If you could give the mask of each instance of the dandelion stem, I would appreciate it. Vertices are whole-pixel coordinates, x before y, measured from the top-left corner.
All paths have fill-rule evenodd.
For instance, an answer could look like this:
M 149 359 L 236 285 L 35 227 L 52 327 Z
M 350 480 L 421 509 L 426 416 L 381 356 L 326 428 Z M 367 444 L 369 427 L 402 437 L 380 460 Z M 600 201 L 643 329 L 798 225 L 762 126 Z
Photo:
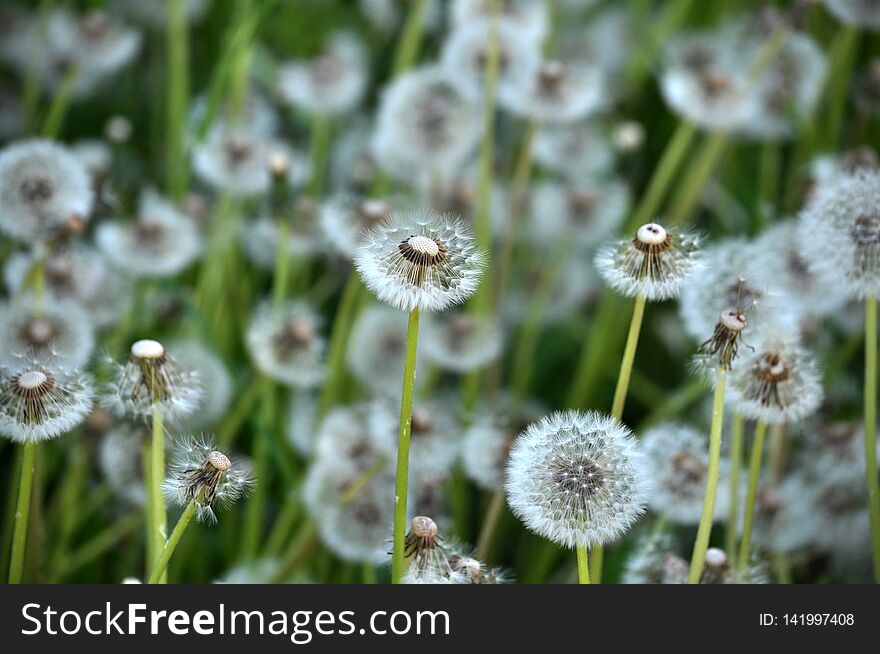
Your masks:
M 675 197 L 670 212 L 671 222 L 676 225 L 685 222 L 691 215 L 707 182 L 716 168 L 719 161 L 726 150 L 729 142 L 729 135 L 724 132 L 717 132 L 708 137 L 700 148 L 687 172 L 683 175 L 684 183 Z
M 499 521 L 504 509 L 504 494 L 502 490 L 497 490 L 492 495 L 485 515 L 483 521 L 477 544 L 476 557 L 482 560 L 487 560 L 490 558 L 492 543 Z
M 198 500 L 193 499 L 187 506 L 178 521 L 173 531 L 162 549 L 150 576 L 147 582 L 149 584 L 153 584 L 166 583 L 162 580 L 167 580 L 167 567 L 174 552 L 181 538 L 195 515 Z
M 646 298 L 642 293 L 636 297 L 626 344 L 615 390 L 612 406 L 612 415 L 619 420 L 622 419 L 625 402 L 643 319 L 646 302 Z
M 316 527 L 314 521 L 308 520 L 306 523 L 301 525 L 297 533 L 284 554 L 275 577 L 272 579 L 272 583 L 281 583 L 287 580 L 291 574 L 296 568 L 305 552 L 316 541 Z
M 392 583 L 399 584 L 405 572 L 404 544 L 407 526 L 407 502 L 409 455 L 412 405 L 414 389 L 417 346 L 420 313 L 418 308 L 414 308 L 409 315 L 403 383 L 401 401 L 395 488 L 395 501 L 393 537 Z
M 750 459 L 746 499 L 743 522 L 743 528 L 739 551 L 737 567 L 741 571 L 745 570 L 749 563 L 751 555 L 751 540 L 753 527 L 758 485 L 761 473 L 763 452 L 765 443 L 766 423 L 760 419 L 756 424 Z M 732 502 L 737 498 L 731 497 Z
M 61 559 L 56 575 L 58 579 L 62 580 L 93 561 L 118 543 L 132 534 L 142 523 L 144 517 L 140 512 L 135 512 L 112 524 L 96 534 L 77 550 L 71 554 Z
M 659 162 L 652 175 L 647 188 L 637 208 L 633 214 L 627 231 L 631 231 L 650 220 L 657 212 L 670 185 L 696 134 L 696 128 L 692 123 L 680 120 L 674 133 L 664 149 Z
M 576 548 L 578 575 L 578 580 L 579 584 L 591 584 L 589 560 L 587 549 L 585 546 L 577 546 Z
M 309 185 L 309 196 L 314 199 L 320 198 L 323 193 L 327 161 L 332 135 L 332 123 L 329 117 L 316 112 L 312 119 L 310 137 L 311 155 L 311 177 Z
M 601 584 L 604 559 L 604 545 L 598 544 L 591 549 L 589 565 L 590 579 L 590 584 Z
M 344 363 L 347 344 L 361 288 L 361 281 L 353 268 L 349 274 L 333 324 L 329 345 L 327 377 L 323 388 L 318 416 L 323 416 L 330 407 L 336 402 L 344 374 Z
M 876 409 L 877 395 L 877 327 L 878 313 L 876 297 L 867 297 L 866 302 L 865 335 L 865 367 L 864 400 L 866 478 L 867 486 L 875 580 L 880 584 L 880 478 L 878 478 Z
M 167 117 L 166 170 L 169 195 L 178 201 L 186 194 L 188 169 L 184 144 L 184 124 L 187 111 L 188 91 L 189 82 L 188 77 L 189 64 L 188 57 L 188 35 L 184 0 L 169 0 L 167 9 L 168 17 L 167 42 Z
M 422 41 L 428 4 L 428 0 L 416 0 L 410 7 L 395 53 L 392 71 L 392 76 L 396 77 L 410 68 L 415 61 Z
M 620 297 L 610 293 L 603 296 L 588 334 L 584 339 L 580 357 L 572 386 L 565 405 L 572 408 L 587 405 L 594 389 L 598 378 L 602 371 L 602 364 L 605 352 L 616 343 L 617 334 L 616 330 Z
M 730 459 L 729 495 L 730 499 L 727 526 L 725 536 L 725 550 L 731 560 L 736 560 L 737 538 L 737 531 L 739 516 L 738 512 L 739 508 L 738 498 L 739 496 L 740 474 L 742 459 L 743 438 L 745 421 L 742 415 L 738 413 L 734 415 L 731 436 Z
M 688 584 L 698 584 L 702 575 L 705 557 L 709 543 L 713 521 L 719 474 L 721 445 L 724 411 L 724 399 L 726 379 L 726 371 L 723 367 L 719 367 L 716 379 L 716 384 L 713 401 L 709 449 L 709 459 L 705 500 L 692 556 Z
M 9 572 L 9 584 L 18 584 L 22 583 L 25 552 L 25 548 L 27 537 L 35 463 L 36 443 L 31 441 L 22 445 L 21 451 L 20 478 L 13 534 L 13 542 Z
M 159 557 L 167 534 L 167 517 L 164 497 L 162 489 L 165 473 L 165 438 L 163 414 L 161 408 L 158 404 L 153 407 L 152 418 L 151 458 L 150 473 L 150 484 L 152 523 L 152 536 L 154 544 L 154 556 Z M 165 583 L 168 577 L 163 575 L 160 583 Z
M 50 106 L 41 131 L 43 137 L 49 139 L 54 139 L 58 137 L 70 104 L 72 93 L 78 77 L 79 72 L 77 66 L 71 66 L 66 72 L 61 84 Z

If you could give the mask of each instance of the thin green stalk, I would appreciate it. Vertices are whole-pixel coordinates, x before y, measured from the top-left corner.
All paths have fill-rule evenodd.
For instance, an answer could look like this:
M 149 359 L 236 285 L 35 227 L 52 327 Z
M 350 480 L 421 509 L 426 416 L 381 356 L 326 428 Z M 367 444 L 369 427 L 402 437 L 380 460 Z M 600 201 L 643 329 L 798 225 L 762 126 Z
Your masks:
M 345 373 L 345 357 L 348 340 L 357 305 L 362 286 L 356 271 L 351 269 L 333 322 L 329 345 L 327 377 L 323 387 L 319 409 L 319 416 L 324 415 L 334 404 L 339 398 L 339 392 Z
M 276 395 L 274 386 L 269 380 L 265 380 L 263 384 L 262 404 L 258 418 L 258 428 L 256 429 L 253 455 L 254 461 L 254 468 L 263 472 L 263 477 L 249 501 L 245 515 L 242 542 L 242 558 L 247 559 L 255 558 L 258 552 L 261 540 L 261 535 L 268 497 L 268 478 L 270 467 L 270 440 L 274 432 L 275 400 Z
M 604 546 L 600 545 L 595 545 L 590 552 L 590 563 L 589 567 L 590 575 L 590 583 L 595 584 L 601 584 L 604 560 Z
M 409 315 L 400 414 L 395 490 L 395 501 L 393 535 L 392 583 L 399 584 L 405 572 L 404 540 L 407 528 L 407 500 L 412 403 L 413 398 L 418 335 L 420 313 L 418 308 L 414 308 Z
M 151 464 L 151 449 L 149 443 L 144 443 L 141 453 L 142 462 L 143 478 L 145 489 L 145 508 L 144 519 L 145 532 L 144 536 L 145 548 L 145 576 L 148 574 L 158 555 L 155 545 L 156 541 L 153 537 L 153 502 Z
M 323 192 L 328 158 L 332 135 L 332 123 L 329 117 L 323 114 L 316 113 L 312 118 L 310 137 L 311 177 L 308 189 L 309 196 L 314 199 L 320 198 Z
M 781 168 L 781 148 L 776 142 L 768 141 L 762 145 L 759 172 L 759 201 L 762 205 L 756 213 L 759 221 L 756 232 L 760 230 L 776 212 L 776 208 L 779 191 L 779 179 Z
M 422 41 L 428 5 L 428 0 L 415 0 L 410 7 L 406 19 L 394 56 L 392 71 L 392 77 L 396 77 L 410 68 L 415 61 Z
M 179 200 L 186 194 L 188 179 L 188 167 L 184 145 L 184 127 L 187 111 L 189 81 L 188 36 L 184 0 L 169 0 L 167 10 L 168 18 L 167 41 L 167 140 L 165 145 L 167 156 L 166 165 L 167 183 L 169 194 L 172 198 Z
M 54 139 L 58 137 L 70 104 L 72 93 L 79 75 L 77 67 L 73 66 L 67 70 L 60 86 L 51 104 L 42 128 L 41 133 L 44 138 L 50 139 Z
M 642 430 L 679 414 L 704 395 L 704 384 L 699 380 L 693 379 L 678 389 L 667 394 L 664 402 L 649 413 L 640 426 Z
M 877 399 L 877 330 L 878 310 L 876 297 L 867 297 L 866 302 L 865 339 L 865 366 L 864 399 L 866 477 L 871 528 L 872 554 L 874 566 L 875 580 L 880 584 L 880 479 L 878 479 L 876 407 Z
M 675 175 L 679 168 L 697 133 L 696 127 L 691 123 L 683 120 L 678 123 L 675 131 L 665 147 L 658 164 L 651 176 L 648 186 L 630 220 L 627 231 L 632 231 L 640 226 L 653 219 L 659 209 Z
M 828 84 L 826 91 L 828 99 L 826 147 L 830 149 L 836 149 L 839 141 L 845 108 L 849 94 L 849 82 L 851 78 L 858 49 L 858 44 L 860 33 L 858 27 L 849 25 L 841 27 L 841 32 L 836 38 L 832 47 L 833 53 L 833 59 L 829 73 Z
M 625 349 L 622 360 L 612 405 L 612 416 L 618 419 L 622 419 L 625 402 L 643 319 L 646 302 L 646 298 L 642 293 L 636 297 Z
M 723 132 L 717 132 L 710 135 L 704 142 L 694 158 L 687 172 L 683 177 L 684 181 L 675 197 L 670 212 L 672 224 L 680 224 L 686 221 L 692 213 L 699 199 L 702 192 L 726 150 L 730 140 L 728 134 Z
M 502 490 L 497 490 L 492 494 L 481 528 L 480 534 L 477 543 L 476 555 L 479 560 L 490 560 L 493 537 L 497 530 L 497 526 L 504 509 L 505 496 Z
M 22 581 L 31 499 L 35 463 L 36 443 L 31 441 L 21 445 L 20 479 L 16 509 L 13 536 L 13 542 L 9 573 L 9 584 L 20 584 Z
M 144 518 L 139 512 L 135 512 L 100 531 L 74 552 L 60 559 L 56 576 L 59 581 L 64 579 L 73 573 L 92 562 L 100 556 L 134 533 L 142 523 Z
M 288 287 L 290 263 L 289 243 L 291 227 L 288 218 L 281 215 L 278 219 L 278 241 L 276 251 L 276 259 L 273 280 L 272 290 L 273 306 L 276 311 L 281 308 L 287 295 Z
M 740 476 L 741 467 L 744 429 L 744 417 L 737 412 L 734 416 L 731 436 L 730 459 L 729 494 L 730 499 L 727 526 L 725 536 L 725 550 L 731 561 L 736 560 L 737 538 L 738 521 Z
M 566 401 L 566 406 L 572 408 L 588 405 L 590 397 L 594 390 L 599 377 L 602 371 L 602 364 L 605 352 L 615 340 L 617 333 L 616 329 L 618 321 L 619 296 L 607 292 L 602 298 L 587 336 L 584 338 L 580 356 L 573 382 Z
M 284 504 L 281 511 L 277 517 L 270 533 L 266 540 L 266 544 L 263 550 L 263 554 L 268 557 L 276 557 L 280 552 L 283 546 L 285 540 L 289 534 L 300 512 L 300 505 L 294 498 L 290 498 Z
M 33 289 L 35 313 L 37 317 L 41 317 L 43 311 L 46 281 L 45 266 L 45 255 L 39 254 L 34 264 L 31 274 L 31 278 Z
M 164 583 L 167 578 L 167 568 L 171 558 L 181 538 L 194 517 L 197 506 L 197 500 L 192 500 L 187 506 L 178 521 L 170 536 L 162 549 L 150 576 L 147 582 L 149 584 L 155 584 Z
M 151 490 L 152 534 L 154 545 L 154 556 L 159 556 L 167 535 L 167 519 L 164 495 L 162 490 L 165 474 L 165 442 L 164 419 L 161 406 L 157 403 L 153 408 L 152 419 L 151 460 L 150 470 Z M 160 583 L 167 583 L 167 575 L 163 575 Z
M 281 583 L 285 582 L 296 568 L 302 559 L 303 555 L 316 540 L 316 527 L 314 521 L 308 520 L 305 524 L 301 525 L 299 530 L 281 559 L 278 571 L 272 581 L 272 583 Z
M 578 575 L 578 580 L 579 584 L 591 584 L 590 575 L 590 570 L 588 553 L 586 547 L 578 546 L 576 548 Z
M 262 376 L 245 385 L 237 396 L 237 400 L 227 415 L 218 431 L 217 440 L 220 447 L 227 447 L 233 442 L 233 438 L 252 411 L 254 405 L 262 392 L 262 386 L 267 380 Z
M 698 584 L 702 575 L 705 557 L 710 538 L 714 514 L 719 474 L 724 408 L 724 398 L 726 379 L 726 371 L 723 367 L 719 367 L 716 379 L 716 384 L 713 401 L 709 449 L 709 459 L 705 500 L 692 556 L 688 584 Z
M 766 423 L 760 419 L 756 424 L 750 459 L 745 508 L 744 507 L 743 529 L 740 542 L 737 568 L 742 571 L 748 567 L 751 557 L 751 540 L 753 528 L 758 486 L 761 474 L 763 453 L 765 443 Z

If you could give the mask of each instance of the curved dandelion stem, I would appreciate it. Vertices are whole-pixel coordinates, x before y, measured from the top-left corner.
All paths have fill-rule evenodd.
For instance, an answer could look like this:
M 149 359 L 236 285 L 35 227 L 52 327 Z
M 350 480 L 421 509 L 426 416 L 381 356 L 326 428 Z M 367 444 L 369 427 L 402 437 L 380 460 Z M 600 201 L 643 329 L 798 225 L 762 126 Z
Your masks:
M 165 473 L 165 437 L 163 416 L 161 406 L 157 404 L 153 407 L 152 420 L 150 483 L 151 512 L 152 525 L 151 532 L 152 536 L 154 557 L 160 557 L 167 533 L 167 520 L 165 502 L 162 489 Z M 168 576 L 162 575 L 160 583 L 165 583 Z
M 753 527 L 758 484 L 761 472 L 766 430 L 766 423 L 761 419 L 756 426 L 750 458 L 746 500 L 743 523 L 743 529 L 738 560 L 738 570 L 745 570 L 748 565 L 751 554 L 751 539 Z
M 875 580 L 880 583 L 880 478 L 878 478 L 876 409 L 877 395 L 877 327 L 878 313 L 876 297 L 869 297 L 866 301 L 865 336 L 865 367 L 864 400 L 866 478 L 871 529 L 872 552 Z
M 591 584 L 590 575 L 590 569 L 588 553 L 586 547 L 581 546 L 577 546 L 576 549 L 578 572 L 578 580 L 579 584 Z
M 392 583 L 399 584 L 405 572 L 404 544 L 407 526 L 407 501 L 409 454 L 411 419 L 419 322 L 419 309 L 415 308 L 409 315 L 400 415 L 395 490 L 395 501 L 393 535 Z
M 322 392 L 318 415 L 322 417 L 338 398 L 339 387 L 344 376 L 344 367 L 346 348 L 362 287 L 359 277 L 353 268 L 349 274 L 333 324 L 329 342 L 328 365 L 327 375 Z
M 183 0 L 170 0 L 168 6 L 167 53 L 167 80 L 168 90 L 166 99 L 167 123 L 167 183 L 170 197 L 179 199 L 186 195 L 188 167 L 184 143 L 184 124 L 186 120 L 189 82 L 188 75 L 189 66 L 188 55 L 188 33 L 185 12 L 185 4 Z
M 622 416 L 628 389 L 645 310 L 646 299 L 643 294 L 639 294 L 636 298 L 627 339 L 616 385 L 612 407 L 612 416 L 620 420 Z
M 35 464 L 36 443 L 31 441 L 24 444 L 21 450 L 21 464 L 19 490 L 14 521 L 13 542 L 9 572 L 9 584 L 20 584 L 22 580 L 27 535 Z
M 79 69 L 75 66 L 71 66 L 65 74 L 60 87 L 51 104 L 41 131 L 42 136 L 48 139 L 53 139 L 57 138 L 61 129 L 70 104 L 71 99 L 74 88 L 79 75 Z
M 703 570 L 706 552 L 708 548 L 711 532 L 718 484 L 724 409 L 724 399 L 726 379 L 726 370 L 721 366 L 717 373 L 716 384 L 713 401 L 709 449 L 709 459 L 705 499 L 693 552 L 688 580 L 689 585 L 699 583 Z
M 493 541 L 497 526 L 504 509 L 504 495 L 503 491 L 499 490 L 493 493 L 482 524 L 481 529 L 477 543 L 476 556 L 481 560 L 487 560 L 491 552 Z
M 147 583 L 152 584 L 164 583 L 163 580 L 167 580 L 167 567 L 174 552 L 181 538 L 194 517 L 197 506 L 197 500 L 192 500 L 187 506 L 178 521 L 171 535 L 165 543 L 160 553 Z
M 742 451 L 744 427 L 744 417 L 738 413 L 734 417 L 731 436 L 730 461 L 729 495 L 731 499 L 729 509 L 725 539 L 725 550 L 731 559 L 736 560 L 738 514 L 738 503 L 740 474 L 742 459 Z
M 392 72 L 392 77 L 396 77 L 410 68 L 416 59 L 422 40 L 428 6 L 428 0 L 416 0 L 410 7 L 406 19 L 394 56 Z
M 315 199 L 320 198 L 323 192 L 327 162 L 332 136 L 332 124 L 330 118 L 321 114 L 316 114 L 312 120 L 310 136 L 311 146 L 311 179 L 309 185 L 309 196 Z

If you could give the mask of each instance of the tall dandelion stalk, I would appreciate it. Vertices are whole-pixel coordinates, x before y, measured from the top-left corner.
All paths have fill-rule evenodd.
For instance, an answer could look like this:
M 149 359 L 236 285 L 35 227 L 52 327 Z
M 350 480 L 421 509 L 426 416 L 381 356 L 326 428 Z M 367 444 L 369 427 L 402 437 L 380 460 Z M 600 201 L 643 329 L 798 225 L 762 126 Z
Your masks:
M 880 479 L 878 479 L 876 407 L 877 397 L 877 327 L 878 313 L 876 296 L 866 297 L 864 400 L 866 481 L 868 494 L 872 547 L 872 556 L 876 581 L 880 584 Z

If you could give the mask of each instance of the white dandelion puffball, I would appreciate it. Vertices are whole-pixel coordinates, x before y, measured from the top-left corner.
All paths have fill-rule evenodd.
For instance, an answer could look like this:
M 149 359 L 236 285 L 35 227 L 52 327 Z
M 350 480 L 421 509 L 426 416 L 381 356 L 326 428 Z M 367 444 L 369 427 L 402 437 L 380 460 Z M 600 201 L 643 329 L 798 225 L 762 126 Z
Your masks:
M 801 213 L 799 238 L 802 256 L 814 274 L 834 282 L 852 298 L 861 300 L 880 295 L 880 172 L 863 168 L 849 175 L 840 175 L 832 179 L 828 184 Z
M 499 3 L 500 7 L 499 13 L 504 20 L 512 23 L 525 30 L 530 38 L 540 41 L 546 36 L 550 26 L 550 15 L 548 7 L 545 3 L 528 0 L 504 0 Z M 451 5 L 448 12 L 451 26 L 455 28 L 492 17 L 493 5 L 492 0 L 452 0 Z
M 589 123 L 585 125 L 547 125 L 540 130 L 534 140 L 534 159 L 549 170 L 560 175 L 576 184 L 581 183 L 586 179 L 597 179 L 611 172 L 615 163 L 615 152 L 609 139 L 595 126 Z
M 47 296 L 39 307 L 32 295 L 24 295 L 9 303 L 0 305 L 0 342 L 5 350 L 14 354 L 29 353 L 54 360 L 71 369 L 84 367 L 92 356 L 95 344 L 95 329 L 85 309 L 71 300 L 58 300 Z
M 708 470 L 708 434 L 683 424 L 665 423 L 647 430 L 641 439 L 652 473 L 654 484 L 648 503 L 651 509 L 676 524 L 695 525 L 699 523 L 704 505 Z M 718 493 L 713 516 L 715 520 L 723 519 L 727 515 L 730 503 L 727 462 L 723 460 L 720 465 Z
M 399 310 L 441 311 L 464 302 L 476 292 L 485 264 L 484 254 L 477 249 L 471 230 L 454 218 L 425 210 L 405 213 L 396 213 L 384 224 L 368 232 L 355 260 L 355 265 L 365 284 L 380 300 Z
M 189 430 L 195 430 L 207 427 L 217 422 L 226 412 L 231 402 L 235 390 L 232 376 L 227 366 L 219 354 L 200 341 L 193 338 L 172 342 L 169 349 L 174 352 L 177 363 L 185 369 L 194 371 L 198 376 L 204 388 L 203 401 L 196 411 L 183 418 L 183 427 Z
M 82 162 L 66 148 L 47 140 L 28 140 L 14 143 L 0 151 L 0 230 L 12 238 L 29 244 L 49 239 L 70 227 L 72 221 L 87 221 L 93 205 L 93 191 L 90 177 Z
M 92 378 L 88 374 L 63 368 L 39 359 L 21 359 L 0 367 L 0 435 L 20 443 L 37 442 L 54 438 L 71 431 L 85 421 L 92 407 L 94 395 Z
M 595 263 L 600 274 L 608 285 L 618 292 L 628 297 L 643 295 L 650 301 L 659 301 L 677 297 L 684 283 L 694 272 L 699 262 L 698 253 L 699 239 L 692 234 L 668 230 L 658 223 L 648 223 L 640 227 L 632 239 L 619 241 L 601 248 L 596 256 Z
M 511 449 L 507 472 L 506 492 L 509 506 L 531 531 L 567 548 L 601 545 L 620 537 L 644 514 L 651 483 L 648 474 L 648 464 L 631 432 L 618 420 L 593 412 L 556 412 L 531 425 L 517 440 Z
M 603 71 L 594 66 L 587 66 L 579 62 L 564 62 L 557 60 L 549 60 L 542 63 L 530 77 L 517 77 L 509 84 L 499 86 L 499 102 L 512 112 L 541 122 L 556 123 L 572 122 L 583 119 L 604 107 L 608 100 L 605 91 Z
M 299 388 L 310 388 L 318 385 L 323 380 L 325 371 L 324 359 L 325 339 L 320 333 L 321 318 L 307 303 L 292 300 L 277 310 L 267 302 L 257 308 L 245 335 L 248 351 L 260 371 L 281 383 Z
M 770 424 L 781 424 L 795 422 L 809 416 L 817 410 L 824 397 L 821 374 L 817 364 L 801 347 L 797 334 L 792 334 L 787 330 L 781 329 L 774 332 L 768 332 L 754 348 L 745 352 L 737 366 L 732 370 L 729 378 L 726 399 L 736 410 L 747 418 L 764 421 Z
M 826 0 L 825 5 L 830 12 L 842 22 L 851 25 L 859 26 L 876 31 L 880 31 L 880 2 L 876 0 Z
M 424 344 L 423 350 L 426 359 L 443 370 L 459 373 L 464 373 L 481 368 L 497 358 L 502 352 L 502 330 L 493 318 L 460 311 L 433 317 L 426 324 Z

